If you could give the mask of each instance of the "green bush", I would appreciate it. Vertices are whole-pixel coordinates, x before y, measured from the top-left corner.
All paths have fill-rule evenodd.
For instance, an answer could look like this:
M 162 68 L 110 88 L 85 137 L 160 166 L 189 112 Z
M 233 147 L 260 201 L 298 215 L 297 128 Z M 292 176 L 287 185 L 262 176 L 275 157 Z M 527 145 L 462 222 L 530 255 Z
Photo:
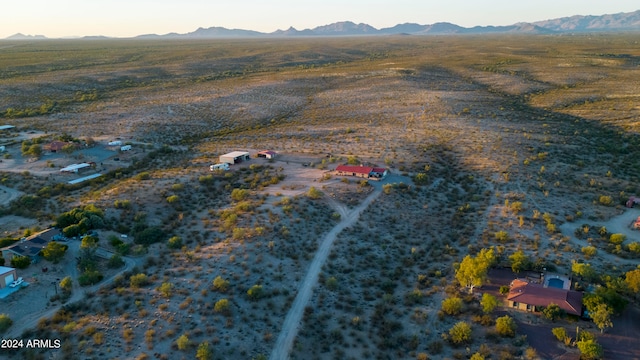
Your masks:
M 31 260 L 29 257 L 25 256 L 13 256 L 10 261 L 11 267 L 13 267 L 19 269 L 26 269 L 31 264 Z
M 323 196 L 323 192 L 319 190 L 312 186 L 309 190 L 308 189 L 307 196 L 311 199 L 318 199 L 322 197 Z
M 565 343 L 564 342 L 567 337 L 567 334 L 565 328 L 561 327 L 555 327 L 557 328 L 553 328 L 552 331 L 553 335 L 558 339 L 558 341 Z
M 130 278 L 130 286 L 133 288 L 139 288 L 149 284 L 149 280 L 146 274 L 142 273 L 138 273 L 140 274 L 132 275 Z
M 239 189 L 235 188 L 237 189 L 233 189 L 231 195 L 232 200 L 237 201 L 241 201 L 246 200 L 249 195 L 249 194 L 248 190 L 244 189 Z
M 217 276 L 213 281 L 213 286 L 216 291 L 221 292 L 225 292 L 228 290 L 229 286 L 229 281 L 225 280 L 221 276 Z
M 449 315 L 457 315 L 462 311 L 463 303 L 462 299 L 457 297 L 450 297 L 444 300 L 443 300 L 441 305 L 442 311 Z
M 78 283 L 82 286 L 94 285 L 101 281 L 104 277 L 104 275 L 97 270 L 86 270 L 80 275 L 78 279 Z
M 611 234 L 609 240 L 612 244 L 617 245 L 619 245 L 623 243 L 626 239 L 626 235 L 618 233 L 614 234 Z
M 255 301 L 260 299 L 265 296 L 264 291 L 262 285 L 253 285 L 247 292 L 249 299 Z
M 224 298 L 217 301 L 214 306 L 214 310 L 216 313 L 220 313 L 224 315 L 230 315 L 230 307 L 229 300 L 225 298 Z
M 516 333 L 517 326 L 515 322 L 512 318 L 507 315 L 496 319 L 496 330 L 499 335 L 505 337 L 514 337 Z
M 4 314 L 0 314 L 0 333 L 1 333 L 5 332 L 8 328 L 12 326 L 13 322 L 13 321 L 8 315 L 3 313 Z
M 183 245 L 181 237 L 177 236 L 172 236 L 168 241 L 167 246 L 172 249 L 178 249 L 182 248 L 182 244 Z
M 472 336 L 472 330 L 471 325 L 463 321 L 462 321 L 455 324 L 449 331 L 449 339 L 453 344 L 457 344 L 470 343 Z

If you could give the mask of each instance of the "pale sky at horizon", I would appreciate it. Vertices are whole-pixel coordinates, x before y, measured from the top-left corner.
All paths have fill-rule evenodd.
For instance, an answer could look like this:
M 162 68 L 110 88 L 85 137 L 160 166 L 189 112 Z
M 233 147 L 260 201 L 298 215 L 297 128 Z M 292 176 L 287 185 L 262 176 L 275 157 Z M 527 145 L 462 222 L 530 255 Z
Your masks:
M 449 22 L 465 27 L 493 25 L 509 25 L 519 22 L 531 22 L 575 15 L 601 15 L 640 10 L 640 2 L 628 0 L 542 0 L 532 1 L 510 0 L 421 0 L 329 0 L 312 2 L 301 0 L 217 0 L 102 0 L 4 0 L 11 3 L 0 6 L 3 15 L 0 24 L 0 39 L 19 33 L 27 35 L 44 35 L 50 38 L 85 36 L 131 37 L 144 34 L 189 33 L 200 27 L 205 28 L 216 26 L 270 32 L 292 26 L 300 30 L 342 21 L 352 21 L 356 23 L 366 23 L 378 29 L 408 22 L 423 24 L 432 24 L 438 22 Z

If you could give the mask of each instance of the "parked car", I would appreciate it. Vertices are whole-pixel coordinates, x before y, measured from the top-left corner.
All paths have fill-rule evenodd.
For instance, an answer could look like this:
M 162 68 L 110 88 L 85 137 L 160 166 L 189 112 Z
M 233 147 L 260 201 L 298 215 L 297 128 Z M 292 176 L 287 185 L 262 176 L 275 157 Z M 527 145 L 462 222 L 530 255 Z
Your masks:
M 8 286 L 14 288 L 20 285 L 24 282 L 22 277 L 19 277 L 18 279 L 12 282 L 12 283 Z

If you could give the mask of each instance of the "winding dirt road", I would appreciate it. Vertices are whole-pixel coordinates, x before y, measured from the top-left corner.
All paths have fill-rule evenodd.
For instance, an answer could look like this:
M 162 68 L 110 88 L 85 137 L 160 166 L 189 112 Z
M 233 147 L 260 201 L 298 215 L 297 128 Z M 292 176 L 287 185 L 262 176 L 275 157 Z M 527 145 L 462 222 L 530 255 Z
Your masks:
M 288 357 L 303 317 L 304 309 L 308 303 L 314 287 L 318 280 L 318 276 L 330 252 L 330 250 L 337 236 L 341 231 L 355 223 L 358 219 L 361 213 L 381 194 L 381 184 L 376 184 L 375 189 L 362 203 L 352 210 L 347 212 L 345 207 L 341 206 L 335 201 L 331 200 L 330 203 L 342 215 L 341 220 L 335 227 L 324 236 L 318 249 L 300 286 L 296 296 L 282 326 L 282 328 L 270 357 L 271 360 L 286 360 Z

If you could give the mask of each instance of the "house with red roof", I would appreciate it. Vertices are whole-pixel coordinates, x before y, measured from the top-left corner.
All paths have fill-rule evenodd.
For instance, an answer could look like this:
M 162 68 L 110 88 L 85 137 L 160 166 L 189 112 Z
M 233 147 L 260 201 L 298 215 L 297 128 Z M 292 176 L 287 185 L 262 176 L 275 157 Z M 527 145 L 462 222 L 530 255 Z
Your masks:
M 363 178 L 370 179 L 380 179 L 387 175 L 388 170 L 384 168 L 371 167 L 360 165 L 338 165 L 335 170 L 336 174 L 340 176 L 350 176 Z
M 546 287 L 543 285 L 529 282 L 523 279 L 514 279 L 511 283 L 509 292 L 507 296 L 508 307 L 526 311 L 537 312 L 553 303 L 557 305 L 568 314 L 582 316 L 582 292 L 552 287 Z
M 275 158 L 277 154 L 275 151 L 269 150 L 264 150 L 257 153 L 257 156 L 262 158 L 271 159 Z

